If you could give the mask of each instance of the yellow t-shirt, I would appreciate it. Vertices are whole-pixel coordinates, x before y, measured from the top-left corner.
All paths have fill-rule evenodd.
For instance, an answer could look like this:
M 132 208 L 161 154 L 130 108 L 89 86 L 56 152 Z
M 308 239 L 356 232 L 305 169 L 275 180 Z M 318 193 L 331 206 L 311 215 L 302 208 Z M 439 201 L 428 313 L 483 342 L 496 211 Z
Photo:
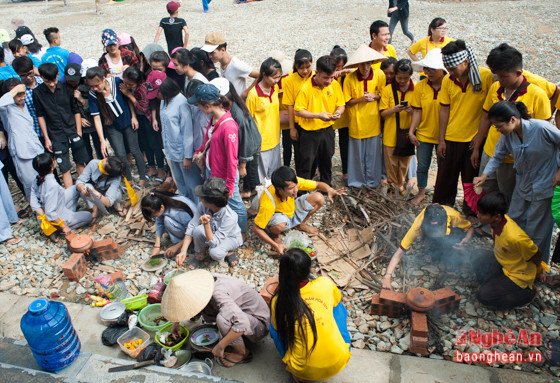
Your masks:
M 333 81 L 330 85 L 322 89 L 317 86 L 313 76 L 310 81 L 305 83 L 297 96 L 294 106 L 295 111 L 305 110 L 311 113 L 320 113 L 325 112 L 333 114 L 338 107 L 345 105 L 343 94 L 340 85 L 337 81 Z M 310 119 L 306 118 L 300 118 L 299 123 L 303 130 L 312 131 L 323 129 L 333 125 L 334 121 L 325 121 L 315 118 Z
M 447 75 L 443 80 L 441 89 L 438 95 L 438 100 L 442 106 L 450 106 L 450 111 L 445 136 L 445 140 L 457 142 L 469 142 L 473 139 L 477 132 L 482 114 L 482 107 L 486 98 L 489 89 L 494 81 L 490 70 L 485 68 L 479 67 L 482 86 L 482 90 L 475 93 L 472 92 L 472 85 L 469 80 L 464 87 L 459 80 Z
M 519 94 L 516 99 L 510 101 L 520 101 L 525 104 L 532 118 L 543 120 L 547 120 L 551 118 L 551 109 L 550 102 L 544 90 L 537 86 L 531 83 L 528 87 Z M 490 88 L 485 102 L 483 106 L 483 111 L 488 112 L 493 105 L 498 102 L 504 100 L 504 89 L 500 86 L 499 82 L 495 82 Z M 487 138 L 484 147 L 484 151 L 488 156 L 492 157 L 496 146 L 501 135 L 492 124 L 489 130 Z M 504 163 L 515 163 L 511 154 L 504 159 Z
M 415 87 L 414 96 L 411 101 L 411 105 L 413 108 L 422 110 L 422 117 L 419 125 L 416 131 L 416 136 L 419 141 L 428 143 L 437 144 L 439 137 L 439 118 L 440 104 L 438 101 L 438 96 L 439 90 L 435 90 L 432 86 L 430 81 L 426 78 L 416 84 Z
M 378 136 L 381 132 L 381 118 L 379 114 L 379 99 L 371 102 L 363 102 L 345 107 L 349 116 L 349 136 L 356 139 L 368 138 Z M 351 99 L 356 99 L 362 97 L 366 91 L 370 93 L 380 95 L 385 85 L 386 80 L 384 72 L 379 69 L 371 70 L 368 78 L 363 79 L 358 70 L 350 74 L 345 79 L 343 92 L 346 103 Z
M 421 56 L 423 59 L 430 50 L 437 48 L 442 48 L 450 42 L 455 41 L 455 39 L 446 36 L 436 42 L 433 41 L 431 36 L 427 36 L 410 46 L 410 51 L 415 55 L 419 52 L 421 52 Z
M 257 83 L 249 92 L 246 100 L 246 104 L 250 112 L 254 119 L 262 138 L 261 151 L 267 151 L 279 145 L 280 141 L 279 99 L 277 90 L 272 89 L 270 96 L 265 94 Z
M 343 128 L 347 128 L 349 125 L 349 117 L 348 108 L 345 108 L 345 110 L 341 117 L 335 121 L 334 120 L 333 129 L 335 130 Z M 336 80 L 340 85 L 341 89 L 343 89 L 343 85 L 349 75 L 345 74 L 336 79 Z
M 383 52 L 379 52 L 381 53 L 386 57 L 392 57 L 397 58 L 395 47 L 390 44 L 387 45 L 387 46 L 383 48 Z M 381 62 L 377 62 L 379 63 L 372 64 L 372 69 L 380 69 L 381 65 Z M 371 48 L 371 44 L 370 42 L 370 46 Z
M 505 275 L 509 277 L 513 282 L 523 289 L 529 287 L 531 289 L 537 273 L 537 265 L 529 260 L 536 254 L 539 249 L 526 233 L 515 223 L 513 219 L 506 215 L 499 228 L 492 229 L 494 244 L 494 254 L 497 260 L 500 264 Z
M 283 95 L 284 91 L 283 86 L 283 82 L 289 74 L 287 74 L 282 77 L 277 85 L 278 90 L 279 102 L 279 109 L 280 111 L 287 110 L 287 106 L 283 103 Z M 289 129 L 289 125 L 288 123 L 282 124 L 281 122 L 280 127 L 281 130 L 285 130 Z
M 317 334 L 317 340 L 314 350 L 310 352 L 314 339 L 312 329 L 306 320 L 304 327 L 307 340 L 305 344 L 297 324 L 295 331 L 296 335 L 293 347 L 289 348 L 283 358 L 287 371 L 301 379 L 313 381 L 321 381 L 329 379 L 341 371 L 347 364 L 351 356 L 349 345 L 345 343 L 333 315 L 333 308 L 341 302 L 341 293 L 331 280 L 325 277 L 318 277 L 301 288 L 300 292 L 303 300 L 313 312 Z M 271 304 L 271 312 L 274 329 L 276 329 L 275 313 L 276 307 L 276 297 L 273 297 Z
M 557 88 L 557 85 L 553 83 L 548 81 L 544 78 L 540 76 L 526 70 L 524 69 L 522 73 L 529 82 L 539 87 L 545 91 L 549 100 L 553 98 Z
M 446 205 L 441 205 L 445 210 L 447 214 L 447 235 L 449 235 L 451 231 L 451 228 L 459 228 L 465 231 L 465 232 L 471 227 L 471 223 L 465 218 L 456 210 Z M 424 218 L 425 209 L 424 208 L 420 214 L 417 217 L 401 242 L 401 248 L 405 251 L 409 250 L 413 243 L 416 238 L 421 235 L 422 231 L 421 226 L 423 222 Z
M 555 107 L 555 108 L 560 110 L 560 96 L 557 100 Z M 557 113 L 559 113 L 558 111 Z
M 395 147 L 397 142 L 396 127 L 396 115 L 395 113 L 384 119 L 383 144 L 384 146 Z M 387 84 L 382 91 L 379 109 L 381 111 L 394 107 L 395 103 L 391 84 Z M 397 94 L 400 101 L 408 101 L 410 105 L 415 93 L 415 86 L 412 80 L 411 80 L 409 88 L 403 95 L 397 86 Z M 399 114 L 400 123 L 399 121 L 400 129 L 407 130 L 410 128 L 411 118 L 411 113 L 401 112 Z
M 310 81 L 310 80 L 316 72 L 312 72 L 310 76 L 305 80 L 296 72 L 293 72 L 282 80 L 283 93 L 282 102 L 286 107 L 295 105 L 296 98 L 304 84 Z M 296 123 L 300 123 L 300 118 L 295 115 L 294 120 Z
M 455 39 L 445 36 L 437 42 L 433 41 L 431 35 L 424 38 L 411 45 L 409 49 L 411 53 L 415 55 L 420 51 L 422 60 L 430 50 L 437 48 L 441 49 L 450 42 L 455 41 Z M 422 71 L 419 76 L 426 76 Z
M 274 198 L 274 205 L 267 193 L 262 193 L 260 200 L 258 213 L 254 220 L 255 224 L 262 229 L 266 228 L 274 213 L 284 213 L 289 218 L 291 218 L 295 212 L 295 205 L 294 198 L 290 197 L 283 201 L 277 195 L 275 187 L 272 185 L 267 189 Z M 298 190 L 307 191 L 315 190 L 318 182 L 297 177 L 298 183 Z

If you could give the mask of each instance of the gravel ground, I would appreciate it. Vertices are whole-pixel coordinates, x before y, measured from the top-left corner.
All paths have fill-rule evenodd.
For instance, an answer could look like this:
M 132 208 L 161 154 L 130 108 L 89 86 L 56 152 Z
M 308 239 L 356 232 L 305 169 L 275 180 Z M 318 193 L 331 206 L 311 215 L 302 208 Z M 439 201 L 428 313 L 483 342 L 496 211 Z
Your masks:
M 255 67 L 275 48 L 292 55 L 296 48 L 308 48 L 316 57 L 328 53 L 334 44 L 339 44 L 350 53 L 361 43 L 368 42 L 369 26 L 374 19 L 385 19 L 386 0 L 355 0 L 343 2 L 312 0 L 270 0 L 236 6 L 231 0 L 213 0 L 209 14 L 203 14 L 200 2 L 189 0 L 183 3 L 180 16 L 186 19 L 190 29 L 190 47 L 202 45 L 205 33 L 221 30 L 227 38 L 231 51 Z M 439 15 L 449 21 L 449 36 L 463 38 L 475 48 L 481 62 L 491 48 L 504 41 L 518 47 L 525 55 L 525 67 L 558 84 L 560 76 L 552 67 L 557 60 L 560 11 L 557 0 L 545 0 L 540 2 L 524 1 L 471 2 L 413 2 L 411 8 L 411 29 L 417 38 L 422 38 L 431 19 Z M 102 16 L 95 16 L 93 1 L 69 1 L 70 5 L 64 8 L 61 1 L 49 2 L 48 7 L 39 2 L 1 5 L 6 29 L 12 17 L 22 17 L 43 43 L 41 29 L 54 25 L 61 29 L 63 46 L 79 53 L 85 58 L 98 58 L 102 50 L 99 36 L 102 29 L 109 27 L 133 34 L 140 47 L 152 41 L 159 19 L 165 15 L 165 1 L 149 2 L 144 0 L 102 3 Z M 454 288 L 463 298 L 459 310 L 434 322 L 433 334 L 440 332 L 439 336 L 431 336 L 431 358 L 451 359 L 453 350 L 480 351 L 478 346 L 456 346 L 455 330 L 475 328 L 504 331 L 510 329 L 542 332 L 544 341 L 558 338 L 560 327 L 556 311 L 560 298 L 556 291 L 542 286 L 539 300 L 524 308 L 513 311 L 490 311 L 477 303 L 475 298 L 476 284 L 468 265 L 461 265 L 456 273 L 450 274 L 445 284 Z M 79 284 L 58 278 L 61 273 L 60 266 L 70 253 L 60 245 L 51 243 L 40 234 L 36 220 L 29 218 L 14 228 L 15 234 L 25 237 L 19 245 L 0 247 L 0 291 L 10 291 L 18 295 L 41 296 L 60 295 L 63 300 L 82 301 L 87 292 L 93 292 L 91 281 L 99 272 L 91 270 Z M 357 291 L 348 288 L 344 293 L 350 315 L 348 321 L 355 347 L 397 353 L 408 352 L 409 319 L 395 319 L 368 315 L 370 291 Z M 277 262 L 268 256 L 268 250 L 250 234 L 248 240 L 239 253 L 242 266 L 229 271 L 226 264 L 211 264 L 210 268 L 219 272 L 232 273 L 259 290 L 266 279 L 277 274 Z M 129 287 L 144 293 L 155 283 L 156 275 L 141 271 L 139 266 L 149 256 L 150 244 L 128 242 L 120 260 L 105 262 L 124 273 Z M 415 247 L 407 264 L 409 286 L 429 286 L 444 271 L 433 265 L 425 265 L 421 256 L 423 248 Z M 560 376 L 560 369 L 527 363 L 520 365 L 493 365 L 537 372 L 546 371 Z M 397 26 L 394 44 L 400 57 L 404 57 L 409 42 Z M 371 269 L 379 278 L 383 273 L 388 261 L 388 253 Z M 490 240 L 474 239 L 473 248 L 490 248 Z M 312 221 L 319 226 L 330 208 L 328 204 Z M 104 217 L 97 227 L 117 222 L 117 216 Z M 532 351 L 536 349 L 516 346 L 507 350 L 501 345 L 501 351 Z M 95 240 L 101 237 L 91 228 L 78 232 L 92 234 Z M 170 261 L 163 272 L 173 269 L 175 263 Z M 494 15 L 508 15 L 507 20 Z M 335 158 L 339 179 L 340 168 Z M 397 277 L 395 286 L 401 285 Z

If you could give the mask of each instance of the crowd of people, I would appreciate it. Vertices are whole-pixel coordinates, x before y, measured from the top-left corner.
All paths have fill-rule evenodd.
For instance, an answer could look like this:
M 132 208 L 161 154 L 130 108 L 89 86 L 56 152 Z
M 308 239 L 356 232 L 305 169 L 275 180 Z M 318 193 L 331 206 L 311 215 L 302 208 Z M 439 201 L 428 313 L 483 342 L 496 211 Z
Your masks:
M 156 238 L 151 255 L 160 254 L 165 233 L 173 244 L 162 251 L 190 270 L 204 268 L 206 260 L 224 261 L 233 267 L 239 263 L 235 250 L 245 242 L 249 219 L 255 218 L 251 230 L 281 256 L 278 293 L 272 301 L 272 313 L 243 301 L 245 288 L 232 278 L 215 275 L 206 282 L 215 292 L 230 289 L 239 293 L 238 309 L 244 304 L 259 313 L 257 322 L 232 312 L 220 327 L 224 341 L 215 353 L 226 366 L 251 360 L 239 337 L 266 334 L 261 325 L 272 318 L 271 333 L 290 371 L 298 381 L 326 379 L 342 370 L 350 357 L 344 326 L 331 318 L 341 302 L 341 294 L 328 279 L 309 280 L 310 260 L 306 254 L 282 244 L 282 233 L 294 228 L 315 236 L 319 230 L 307 222 L 319 208 L 346 190 L 333 188 L 333 159 L 337 135 L 344 181 L 349 188 L 370 187 L 417 206 L 426 200 L 429 168 L 437 155 L 437 174 L 431 203 L 420 214 L 388 266 L 383 285 L 390 290 L 392 272 L 419 235 L 431 246 L 425 262 L 440 261 L 452 268 L 450 253 L 464 247 L 483 225 L 490 226 L 495 245 L 494 256 L 485 255 L 473 260 L 481 285 L 477 298 L 487 306 L 509 308 L 526 304 L 535 296 L 534 282 L 543 279 L 549 261 L 554 220 L 551 209 L 554 186 L 560 185 L 559 157 L 560 132 L 549 122 L 558 106 L 559 89 L 553 83 L 524 69 L 522 53 L 505 43 L 491 49 L 484 68 L 468 42 L 446 36 L 447 20 L 437 17 L 429 24 L 427 36 L 410 45 L 407 58 L 397 59 L 390 31 L 409 9 L 394 5 L 391 26 L 379 19 L 371 24 L 368 42 L 349 55 L 338 45 L 315 61 L 310 51 L 298 48 L 292 59 L 275 51 L 256 69 L 229 53 L 227 39 L 219 32 L 208 33 L 201 48 L 186 48 L 193 43 L 184 19 L 178 18 L 180 4 L 170 0 L 153 42 L 140 50 L 131 35 L 105 28 L 100 35 L 104 49 L 99 59 L 85 58 L 63 47 L 63 33 L 53 26 L 42 31 L 49 47 L 44 49 L 28 26 L 19 26 L 12 41 L 5 32 L 0 57 L 1 179 L 0 240 L 12 245 L 22 240 L 10 228 L 28 213 L 15 207 L 6 180 L 10 175 L 28 200 L 43 233 L 55 242 L 58 235 L 96 222 L 102 210 L 113 209 L 120 217 L 128 214 L 122 197 L 125 192 L 133 205 L 139 202 L 146 221 L 155 220 Z M 224 299 L 211 295 L 193 316 Z M 464 188 L 462 212 L 455 210 L 457 189 Z M 140 202 L 135 192 L 154 186 Z M 167 51 L 157 43 L 163 32 L 167 41 Z M 231 344 L 235 351 L 226 357 L 222 349 Z M 250 210 L 242 200 L 252 198 Z M 418 194 L 411 195 L 417 181 Z M 416 71 L 421 81 L 412 81 Z

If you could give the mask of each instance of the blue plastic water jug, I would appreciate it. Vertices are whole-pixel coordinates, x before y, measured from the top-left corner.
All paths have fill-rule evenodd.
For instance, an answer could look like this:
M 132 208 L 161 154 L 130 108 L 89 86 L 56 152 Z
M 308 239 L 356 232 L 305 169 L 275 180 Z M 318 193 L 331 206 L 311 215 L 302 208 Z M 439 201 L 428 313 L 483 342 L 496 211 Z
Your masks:
M 50 371 L 58 371 L 70 365 L 78 356 L 80 352 L 81 345 L 76 332 L 72 325 L 68 311 L 64 304 L 42 298 L 34 301 L 29 305 L 27 313 L 24 314 L 20 322 L 21 329 L 25 337 L 39 366 L 45 370 Z

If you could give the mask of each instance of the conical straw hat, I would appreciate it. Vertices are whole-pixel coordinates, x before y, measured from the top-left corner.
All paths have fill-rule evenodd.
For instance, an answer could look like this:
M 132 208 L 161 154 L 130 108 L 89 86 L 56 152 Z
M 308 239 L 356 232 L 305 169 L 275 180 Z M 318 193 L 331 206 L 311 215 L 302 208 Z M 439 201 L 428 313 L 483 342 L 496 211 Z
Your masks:
M 214 289 L 214 279 L 210 272 L 206 270 L 193 270 L 172 278 L 165 291 L 161 303 L 161 311 L 163 316 L 168 320 L 174 322 L 181 322 L 192 318 L 199 314 L 206 306 L 211 299 Z
M 412 66 L 414 70 L 418 72 L 422 72 L 424 67 L 426 67 L 437 70 L 439 69 L 446 70 L 446 69 L 443 63 L 441 49 L 437 48 L 434 48 L 426 54 L 426 56 L 421 60 L 414 62 L 412 62 Z
M 388 58 L 375 50 L 364 44 L 361 44 L 358 48 L 350 57 L 346 65 L 344 66 L 345 68 L 356 67 L 358 64 L 366 62 L 377 62 L 382 61 Z

